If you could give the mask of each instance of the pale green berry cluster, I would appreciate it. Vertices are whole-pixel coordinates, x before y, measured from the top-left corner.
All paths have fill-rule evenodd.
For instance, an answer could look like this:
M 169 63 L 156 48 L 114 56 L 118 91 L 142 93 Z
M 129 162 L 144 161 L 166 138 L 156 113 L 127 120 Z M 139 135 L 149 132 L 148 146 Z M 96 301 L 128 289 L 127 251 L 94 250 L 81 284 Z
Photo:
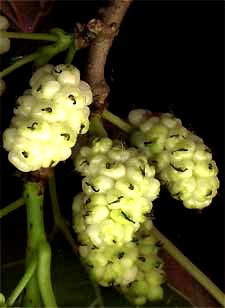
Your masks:
M 6 37 L 3 36 L 3 34 L 1 34 L 1 31 L 6 31 L 8 29 L 9 25 L 8 19 L 5 16 L 1 15 L 0 16 L 0 54 L 3 54 L 9 51 L 10 47 L 10 39 Z
M 95 139 L 91 147 L 85 146 L 81 148 L 75 160 L 76 170 L 85 176 L 82 180 L 82 187 L 84 194 L 83 205 L 79 210 L 78 215 L 75 215 L 75 220 L 79 221 L 78 225 L 75 223 L 76 232 L 84 232 L 84 230 L 79 230 L 79 225 L 82 225 L 92 244 L 98 247 L 102 245 L 110 245 L 115 242 L 118 246 L 123 244 L 132 240 L 133 235 L 139 228 L 141 223 L 145 221 L 147 215 L 151 210 L 152 206 L 152 202 L 158 195 L 160 187 L 159 181 L 154 178 L 155 172 L 154 166 L 149 166 L 146 157 L 133 148 L 126 149 L 121 142 L 115 143 L 109 138 L 103 138 L 99 139 Z
M 143 305 L 148 301 L 152 302 L 162 300 L 163 296 L 163 290 L 162 285 L 165 281 L 165 274 L 163 270 L 163 262 L 157 255 L 160 248 L 160 244 L 154 236 L 151 231 L 152 227 L 152 222 L 153 221 L 149 220 L 141 225 L 141 227 L 136 234 L 134 241 L 138 252 L 137 257 L 134 264 L 137 268 L 137 272 L 135 280 L 126 285 L 120 285 L 118 288 L 128 299 L 132 304 L 139 305 Z
M 74 229 L 78 234 L 78 239 L 80 243 L 79 250 L 80 255 L 83 261 L 87 265 L 91 277 L 100 285 L 105 287 L 112 286 L 116 287 L 119 291 L 125 295 L 131 303 L 138 305 L 142 305 L 149 301 L 161 300 L 163 296 L 163 290 L 161 286 L 165 280 L 165 276 L 162 268 L 164 263 L 157 255 L 159 248 L 157 240 L 151 233 L 152 221 L 148 220 L 141 224 L 140 228 L 134 235 L 131 241 L 119 245 L 115 240 L 110 244 L 103 244 L 96 246 L 92 241 L 86 230 L 84 220 L 80 214 L 84 205 L 85 193 L 79 193 L 74 199 L 73 203 Z M 109 232 L 115 231 L 107 228 L 105 235 L 107 238 Z M 118 226 L 114 225 L 114 229 Z
M 150 112 L 142 109 L 137 109 L 130 112 L 128 117 L 130 123 L 134 126 L 134 130 L 131 134 L 130 138 L 131 144 L 137 147 L 148 157 L 150 163 L 155 164 L 157 176 L 163 185 L 164 183 L 172 195 L 175 199 L 182 200 L 185 207 L 201 209 L 208 206 L 212 201 L 213 197 L 217 194 L 217 190 L 219 186 L 219 181 L 217 176 L 218 170 L 215 162 L 212 158 L 211 150 L 204 144 L 203 140 L 190 131 L 183 127 L 181 120 L 177 118 L 171 113 L 166 113 L 158 115 L 154 115 Z
M 151 271 L 161 263 L 156 255 L 158 249 L 153 238 L 146 235 L 146 231 L 142 225 L 147 219 L 152 208 L 152 201 L 158 196 L 160 186 L 159 181 L 155 179 L 155 168 L 149 165 L 146 157 L 133 148 L 125 148 L 122 143 L 108 138 L 96 138 L 90 146 L 83 146 L 78 153 L 75 162 L 75 167 L 84 177 L 82 181 L 83 192 L 75 196 L 73 203 L 73 226 L 80 244 L 79 251 L 82 258 L 89 268 L 91 276 L 102 286 L 117 286 L 134 302 L 133 295 L 140 284 L 131 285 L 139 278 L 143 280 L 151 263 Z M 143 303 L 148 299 L 143 290 L 139 304 Z M 159 293 L 157 298 L 161 298 L 162 292 Z M 131 292 L 126 291 L 130 287 Z
M 88 106 L 92 101 L 92 93 L 89 85 L 85 82 L 80 80 L 80 73 L 78 69 L 70 64 L 60 64 L 55 67 L 51 64 L 47 64 L 36 71 L 33 75 L 30 81 L 31 88 L 25 91 L 23 95 L 18 98 L 14 110 L 14 116 L 11 121 L 10 128 L 6 129 L 3 135 L 3 145 L 5 150 L 9 151 L 8 160 L 21 171 L 26 172 L 37 170 L 42 167 L 45 168 L 54 166 L 60 161 L 66 160 L 71 154 L 71 149 L 75 144 L 77 139 L 77 135 L 87 133 L 89 126 L 89 110 Z

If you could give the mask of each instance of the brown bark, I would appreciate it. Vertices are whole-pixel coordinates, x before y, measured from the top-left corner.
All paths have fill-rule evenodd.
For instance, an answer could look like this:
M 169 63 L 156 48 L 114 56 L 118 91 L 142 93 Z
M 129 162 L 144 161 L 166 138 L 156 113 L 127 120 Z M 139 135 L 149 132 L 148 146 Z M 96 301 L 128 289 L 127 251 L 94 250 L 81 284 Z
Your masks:
M 108 53 L 115 37 L 118 34 L 120 25 L 129 7 L 133 0 L 112 0 L 114 1 L 109 1 L 109 5 L 99 10 L 99 19 L 93 19 L 87 24 L 89 31 L 96 33 L 96 38 L 92 43 L 89 52 L 88 60 L 86 70 L 86 80 L 90 85 L 92 89 L 94 97 L 94 103 L 97 108 L 101 108 L 101 106 L 104 106 L 104 102 L 108 95 L 110 90 L 105 80 L 104 75 L 104 70 L 107 58 Z

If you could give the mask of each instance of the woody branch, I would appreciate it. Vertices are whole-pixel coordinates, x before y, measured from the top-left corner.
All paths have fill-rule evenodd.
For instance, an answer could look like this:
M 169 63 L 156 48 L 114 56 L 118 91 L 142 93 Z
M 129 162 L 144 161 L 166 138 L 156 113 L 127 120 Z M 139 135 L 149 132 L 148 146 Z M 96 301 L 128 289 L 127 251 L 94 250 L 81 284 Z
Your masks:
M 105 101 L 110 91 L 109 87 L 105 80 L 104 74 L 104 70 L 107 58 L 108 53 L 115 37 L 118 34 L 121 23 L 127 11 L 133 0 L 114 0 L 109 2 L 108 6 L 104 7 L 99 10 L 99 18 L 93 19 L 89 22 L 87 26 L 89 31 L 95 33 L 96 37 L 92 43 L 90 47 L 86 69 L 86 80 L 90 85 L 92 89 L 94 97 L 94 103 L 97 109 L 103 109 Z

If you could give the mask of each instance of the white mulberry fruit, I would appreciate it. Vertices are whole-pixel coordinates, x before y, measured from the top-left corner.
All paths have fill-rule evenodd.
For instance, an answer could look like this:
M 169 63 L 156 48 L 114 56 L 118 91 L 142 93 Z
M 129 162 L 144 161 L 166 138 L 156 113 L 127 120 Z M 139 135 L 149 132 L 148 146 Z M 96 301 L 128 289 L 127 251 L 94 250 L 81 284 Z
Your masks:
M 156 173 L 162 184 L 165 184 L 172 195 L 175 199 L 182 200 L 185 207 L 201 209 L 209 205 L 216 194 L 219 187 L 219 181 L 217 176 L 218 170 L 215 162 L 212 158 L 211 150 L 204 144 L 203 140 L 182 126 L 182 122 L 172 114 L 167 113 L 155 115 L 145 110 L 137 109 L 130 112 L 128 117 L 130 122 L 135 128 L 130 137 L 131 144 L 142 150 L 142 151 L 148 158 L 150 163 L 154 164 L 156 168 Z
M 120 244 L 132 240 L 132 235 L 146 219 L 145 215 L 151 211 L 152 205 L 152 201 L 159 195 L 159 181 L 154 178 L 155 172 L 155 168 L 148 164 L 146 157 L 133 148 L 126 149 L 122 143 L 114 143 L 108 138 L 95 139 L 91 147 L 86 146 L 81 148 L 75 160 L 76 170 L 80 172 L 84 177 L 82 181 L 83 197 L 83 205 L 79 215 L 83 215 L 89 236 L 92 237 L 93 244 L 98 246 L 99 243 L 112 244 L 113 240 Z M 99 221 L 99 216 L 96 216 L 96 211 L 100 213 L 99 206 L 104 207 L 108 210 L 107 217 L 102 216 L 102 221 Z M 121 227 L 121 233 L 116 231 Z M 98 217 L 97 221 L 93 217 Z
M 132 303 L 138 305 L 142 305 L 149 301 L 161 300 L 163 296 L 163 290 L 161 286 L 165 281 L 165 275 L 163 269 L 163 262 L 157 255 L 159 248 L 158 241 L 151 233 L 152 222 L 148 219 L 145 223 L 141 224 L 140 228 L 137 232 L 133 233 L 133 237 L 130 241 L 118 244 L 115 240 L 115 234 L 121 233 L 123 229 L 118 223 L 113 225 L 113 229 L 105 229 L 104 236 L 110 239 L 109 243 L 99 241 L 98 228 L 96 224 L 92 225 L 90 220 L 87 226 L 86 216 L 80 214 L 82 211 L 83 205 L 84 193 L 80 193 L 75 197 L 73 202 L 74 228 L 78 235 L 78 239 L 80 244 L 79 249 L 80 256 L 87 267 L 92 278 L 99 284 L 104 287 L 114 286 L 119 291 L 124 294 L 127 299 Z M 99 205 L 94 212 L 103 225 L 106 220 L 110 220 L 105 218 L 109 215 L 110 210 L 102 204 L 102 196 L 98 197 Z
M 80 245 L 79 250 L 81 257 L 89 268 L 91 276 L 101 285 L 106 287 L 112 285 L 122 290 L 128 289 L 130 284 L 137 280 L 143 271 L 145 272 L 148 266 L 142 266 L 144 256 L 150 255 L 150 261 L 146 263 L 153 269 L 158 260 L 155 256 L 158 250 L 149 244 L 141 244 L 143 233 L 146 238 L 146 232 L 147 228 L 142 226 L 142 223 L 146 222 L 152 207 L 152 201 L 159 195 L 159 181 L 154 178 L 155 174 L 155 168 L 149 165 L 145 156 L 141 154 L 134 148 L 126 148 L 121 142 L 113 141 L 108 138 L 96 139 L 93 142 L 91 146 L 82 146 L 75 160 L 75 167 L 84 177 L 82 181 L 83 192 L 75 196 L 73 203 L 73 227 Z M 161 279 L 154 277 L 155 273 L 152 277 L 153 282 Z M 140 265 L 140 258 L 141 258 L 142 269 Z M 132 293 L 130 297 L 133 301 Z M 139 233 L 136 232 L 140 229 Z
M 75 144 L 77 139 L 77 135 L 87 133 L 89 126 L 89 110 L 88 106 L 92 101 L 92 93 L 89 85 L 85 82 L 80 80 L 80 73 L 78 69 L 70 64 L 60 64 L 55 67 L 51 64 L 47 64 L 36 71 L 33 75 L 30 81 L 31 89 L 26 90 L 22 96 L 17 99 L 14 109 L 14 116 L 11 121 L 10 126 L 3 134 L 3 146 L 9 153 L 8 157 L 10 162 L 15 165 L 18 169 L 24 172 L 34 171 L 42 167 L 46 168 L 54 166 L 60 161 L 67 159 L 71 154 L 71 149 Z

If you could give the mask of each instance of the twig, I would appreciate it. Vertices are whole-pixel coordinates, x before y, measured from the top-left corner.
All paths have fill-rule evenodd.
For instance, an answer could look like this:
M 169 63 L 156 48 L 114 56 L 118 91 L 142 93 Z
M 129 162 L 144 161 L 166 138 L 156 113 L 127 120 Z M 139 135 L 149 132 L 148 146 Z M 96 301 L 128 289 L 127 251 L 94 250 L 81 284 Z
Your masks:
M 105 80 L 104 75 L 104 70 L 108 53 L 112 45 L 113 41 L 115 37 L 118 33 L 120 25 L 129 7 L 133 0 L 113 0 L 115 1 L 110 1 L 107 7 L 103 8 L 99 11 L 100 17 L 99 19 L 93 19 L 88 23 L 88 27 L 91 32 L 96 33 L 96 39 L 92 43 L 89 52 L 88 60 L 86 70 L 86 80 L 90 85 L 92 89 L 94 97 L 94 102 L 97 108 L 101 108 L 102 105 L 104 105 L 105 100 L 109 93 L 109 88 Z

